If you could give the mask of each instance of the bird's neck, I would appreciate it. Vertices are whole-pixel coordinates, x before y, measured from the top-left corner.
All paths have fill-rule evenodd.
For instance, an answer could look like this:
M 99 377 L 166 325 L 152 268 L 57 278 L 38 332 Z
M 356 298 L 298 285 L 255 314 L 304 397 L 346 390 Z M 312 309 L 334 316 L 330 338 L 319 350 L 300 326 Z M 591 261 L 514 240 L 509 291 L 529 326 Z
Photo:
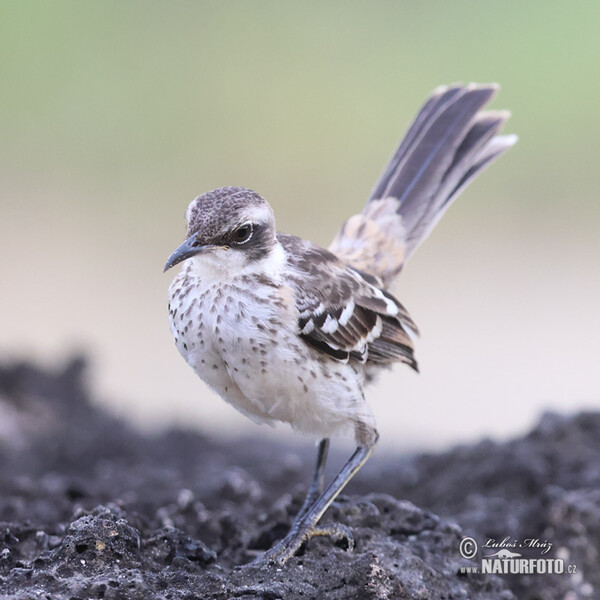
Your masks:
M 243 252 L 228 250 L 219 250 L 209 253 L 196 255 L 187 261 L 187 274 L 200 280 L 204 286 L 209 286 L 229 283 L 244 277 L 262 275 L 275 282 L 279 282 L 286 260 L 285 251 L 277 240 L 269 251 L 262 258 L 249 260 L 247 255 Z

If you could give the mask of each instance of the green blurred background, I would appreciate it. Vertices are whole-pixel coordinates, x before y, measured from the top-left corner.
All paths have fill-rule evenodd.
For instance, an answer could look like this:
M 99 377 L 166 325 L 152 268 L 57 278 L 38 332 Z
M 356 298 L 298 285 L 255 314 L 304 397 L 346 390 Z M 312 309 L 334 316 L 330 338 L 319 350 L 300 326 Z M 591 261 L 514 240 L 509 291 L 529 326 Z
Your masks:
M 600 393 L 599 159 L 600 155 L 599 2 L 434 2 L 380 1 L 361 2 L 22 1 L 0 2 L 0 101 L 1 239 L 0 361 L 31 356 L 52 367 L 80 348 L 92 356 L 91 373 L 102 402 L 149 428 L 177 422 L 229 433 L 263 433 L 205 388 L 175 351 L 166 320 L 166 289 L 172 274 L 161 274 L 166 257 L 184 239 L 184 209 L 195 194 L 224 185 L 244 185 L 256 189 L 274 205 L 279 228 L 327 245 L 343 219 L 359 210 L 411 118 L 432 88 L 444 83 L 498 81 L 503 89 L 493 106 L 514 112 L 506 131 L 518 133 L 521 142 L 464 193 L 405 271 L 397 291 L 423 332 L 418 347 L 420 377 L 399 366 L 368 395 L 381 423 L 383 444 L 437 446 L 487 435 L 504 436 L 524 430 L 546 407 L 567 411 L 599 405 Z

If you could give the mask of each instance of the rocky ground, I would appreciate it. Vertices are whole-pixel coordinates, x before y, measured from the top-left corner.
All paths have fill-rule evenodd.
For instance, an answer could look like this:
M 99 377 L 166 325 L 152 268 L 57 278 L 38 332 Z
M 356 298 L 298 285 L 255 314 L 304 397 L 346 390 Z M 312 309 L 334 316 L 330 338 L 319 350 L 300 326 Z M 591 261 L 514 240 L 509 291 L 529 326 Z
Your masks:
M 445 453 L 404 456 L 376 454 L 324 517 L 349 526 L 357 544 L 352 551 L 327 539 L 314 539 L 283 568 L 241 567 L 283 535 L 299 505 L 312 467 L 314 449 L 276 446 L 255 440 L 219 441 L 200 433 L 170 431 L 152 436 L 140 433 L 91 404 L 83 360 L 76 359 L 57 374 L 23 364 L 0 367 L 0 597 L 19 599 L 154 599 L 380 599 L 575 599 L 600 597 L 600 414 L 588 413 L 565 418 L 548 413 L 527 436 L 501 444 L 485 441 Z M 480 565 L 482 547 L 472 562 L 460 557 L 459 546 L 463 536 L 471 536 L 482 546 L 488 538 L 549 541 L 552 545 L 546 556 L 577 567 L 572 574 L 488 575 L 461 573 L 461 567 Z M 513 549 L 525 556 L 540 558 L 540 549 Z M 335 454 L 331 462 L 342 462 Z

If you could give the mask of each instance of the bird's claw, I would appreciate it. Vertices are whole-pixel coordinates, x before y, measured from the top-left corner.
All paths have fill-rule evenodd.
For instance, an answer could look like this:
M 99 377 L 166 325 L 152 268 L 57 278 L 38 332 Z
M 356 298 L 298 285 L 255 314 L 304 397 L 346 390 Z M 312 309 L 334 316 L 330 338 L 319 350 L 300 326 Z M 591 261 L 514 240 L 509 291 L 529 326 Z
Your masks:
M 349 551 L 353 550 L 355 543 L 354 537 L 348 527 L 344 525 L 334 523 L 326 527 L 314 527 L 305 531 L 300 530 L 296 531 L 292 530 L 288 535 L 275 545 L 249 564 L 249 565 L 254 566 L 275 565 L 282 566 L 297 553 L 301 546 L 315 536 L 327 536 L 336 541 L 346 540 Z
M 327 536 L 336 542 L 346 540 L 347 546 L 347 551 L 352 551 L 355 546 L 355 539 L 349 527 L 338 523 L 333 523 L 325 527 L 313 528 L 310 533 L 310 537 L 321 536 Z

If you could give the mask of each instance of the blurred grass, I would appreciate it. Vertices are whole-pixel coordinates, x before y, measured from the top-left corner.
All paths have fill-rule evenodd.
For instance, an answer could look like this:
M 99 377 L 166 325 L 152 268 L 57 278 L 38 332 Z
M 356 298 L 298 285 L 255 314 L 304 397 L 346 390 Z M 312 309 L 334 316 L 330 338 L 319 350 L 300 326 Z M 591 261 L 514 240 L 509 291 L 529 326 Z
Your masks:
M 520 2 L 309 2 L 269 1 L 253 2 L 3 2 L 0 29 L 1 78 L 4 83 L 1 103 L 2 169 L 8 177 L 27 173 L 28 180 L 43 185 L 62 179 L 82 181 L 106 192 L 103 201 L 118 213 L 128 210 L 119 191 L 130 193 L 131 206 L 162 216 L 169 203 L 151 193 L 153 179 L 160 179 L 173 198 L 234 182 L 254 186 L 270 198 L 284 198 L 294 218 L 301 218 L 297 200 L 316 197 L 331 202 L 361 201 L 424 95 L 441 82 L 498 80 L 503 85 L 500 105 L 514 110 L 509 130 L 519 131 L 528 159 L 515 173 L 519 185 L 537 182 L 526 202 L 537 204 L 572 195 L 574 201 L 588 202 L 584 182 L 595 177 L 593 157 L 598 155 L 600 135 L 597 25 L 600 20 L 598 3 Z M 578 189 L 561 189 L 560 173 L 567 170 L 582 183 Z M 523 202 L 507 189 L 507 198 Z
M 562 282 L 577 274 L 570 293 L 595 304 L 576 287 L 589 279 L 598 253 L 600 124 L 598 71 L 600 4 L 510 0 L 502 2 L 314 1 L 80 1 L 2 0 L 0 4 L 0 227 L 2 280 L 8 291 L 0 305 L 5 320 L 0 333 L 2 354 L 40 351 L 45 357 L 68 344 L 90 347 L 109 380 L 108 395 L 138 396 L 154 407 L 178 395 L 186 402 L 203 389 L 173 350 L 166 323 L 161 265 L 183 234 L 185 205 L 198 193 L 223 185 L 244 185 L 256 189 L 274 205 L 279 227 L 326 245 L 344 217 L 357 211 L 421 102 L 434 86 L 459 81 L 500 82 L 503 90 L 493 106 L 513 110 L 506 131 L 519 133 L 520 143 L 464 195 L 415 259 L 414 280 L 412 266 L 402 284 L 405 289 L 421 290 L 419 322 L 427 332 L 428 293 L 436 300 L 436 275 L 468 273 L 460 303 L 486 278 L 496 286 L 480 310 L 502 310 L 502 293 L 513 292 L 515 340 L 521 334 L 533 343 L 524 362 L 540 351 L 534 340 L 555 325 L 539 319 L 537 333 L 526 329 L 538 304 L 550 320 L 571 311 L 585 323 L 594 316 L 589 307 L 578 310 L 553 297 L 557 264 L 563 267 Z M 583 377 L 574 361 L 564 378 L 592 382 L 592 365 Z M 498 381 L 514 366 L 497 356 Z M 502 322 L 488 335 L 489 350 L 504 326 Z M 594 398 L 598 388 L 582 385 L 582 397 Z M 444 350 L 440 322 L 439 361 L 454 350 Z M 443 374 L 430 356 L 430 372 Z M 510 280 L 520 265 L 529 269 Z M 567 326 L 569 335 L 586 327 Z M 532 284 L 528 293 L 513 288 Z M 444 310 L 431 301 L 432 312 Z M 520 259 L 532 247 L 529 261 Z M 525 310 L 519 299 L 529 297 Z

